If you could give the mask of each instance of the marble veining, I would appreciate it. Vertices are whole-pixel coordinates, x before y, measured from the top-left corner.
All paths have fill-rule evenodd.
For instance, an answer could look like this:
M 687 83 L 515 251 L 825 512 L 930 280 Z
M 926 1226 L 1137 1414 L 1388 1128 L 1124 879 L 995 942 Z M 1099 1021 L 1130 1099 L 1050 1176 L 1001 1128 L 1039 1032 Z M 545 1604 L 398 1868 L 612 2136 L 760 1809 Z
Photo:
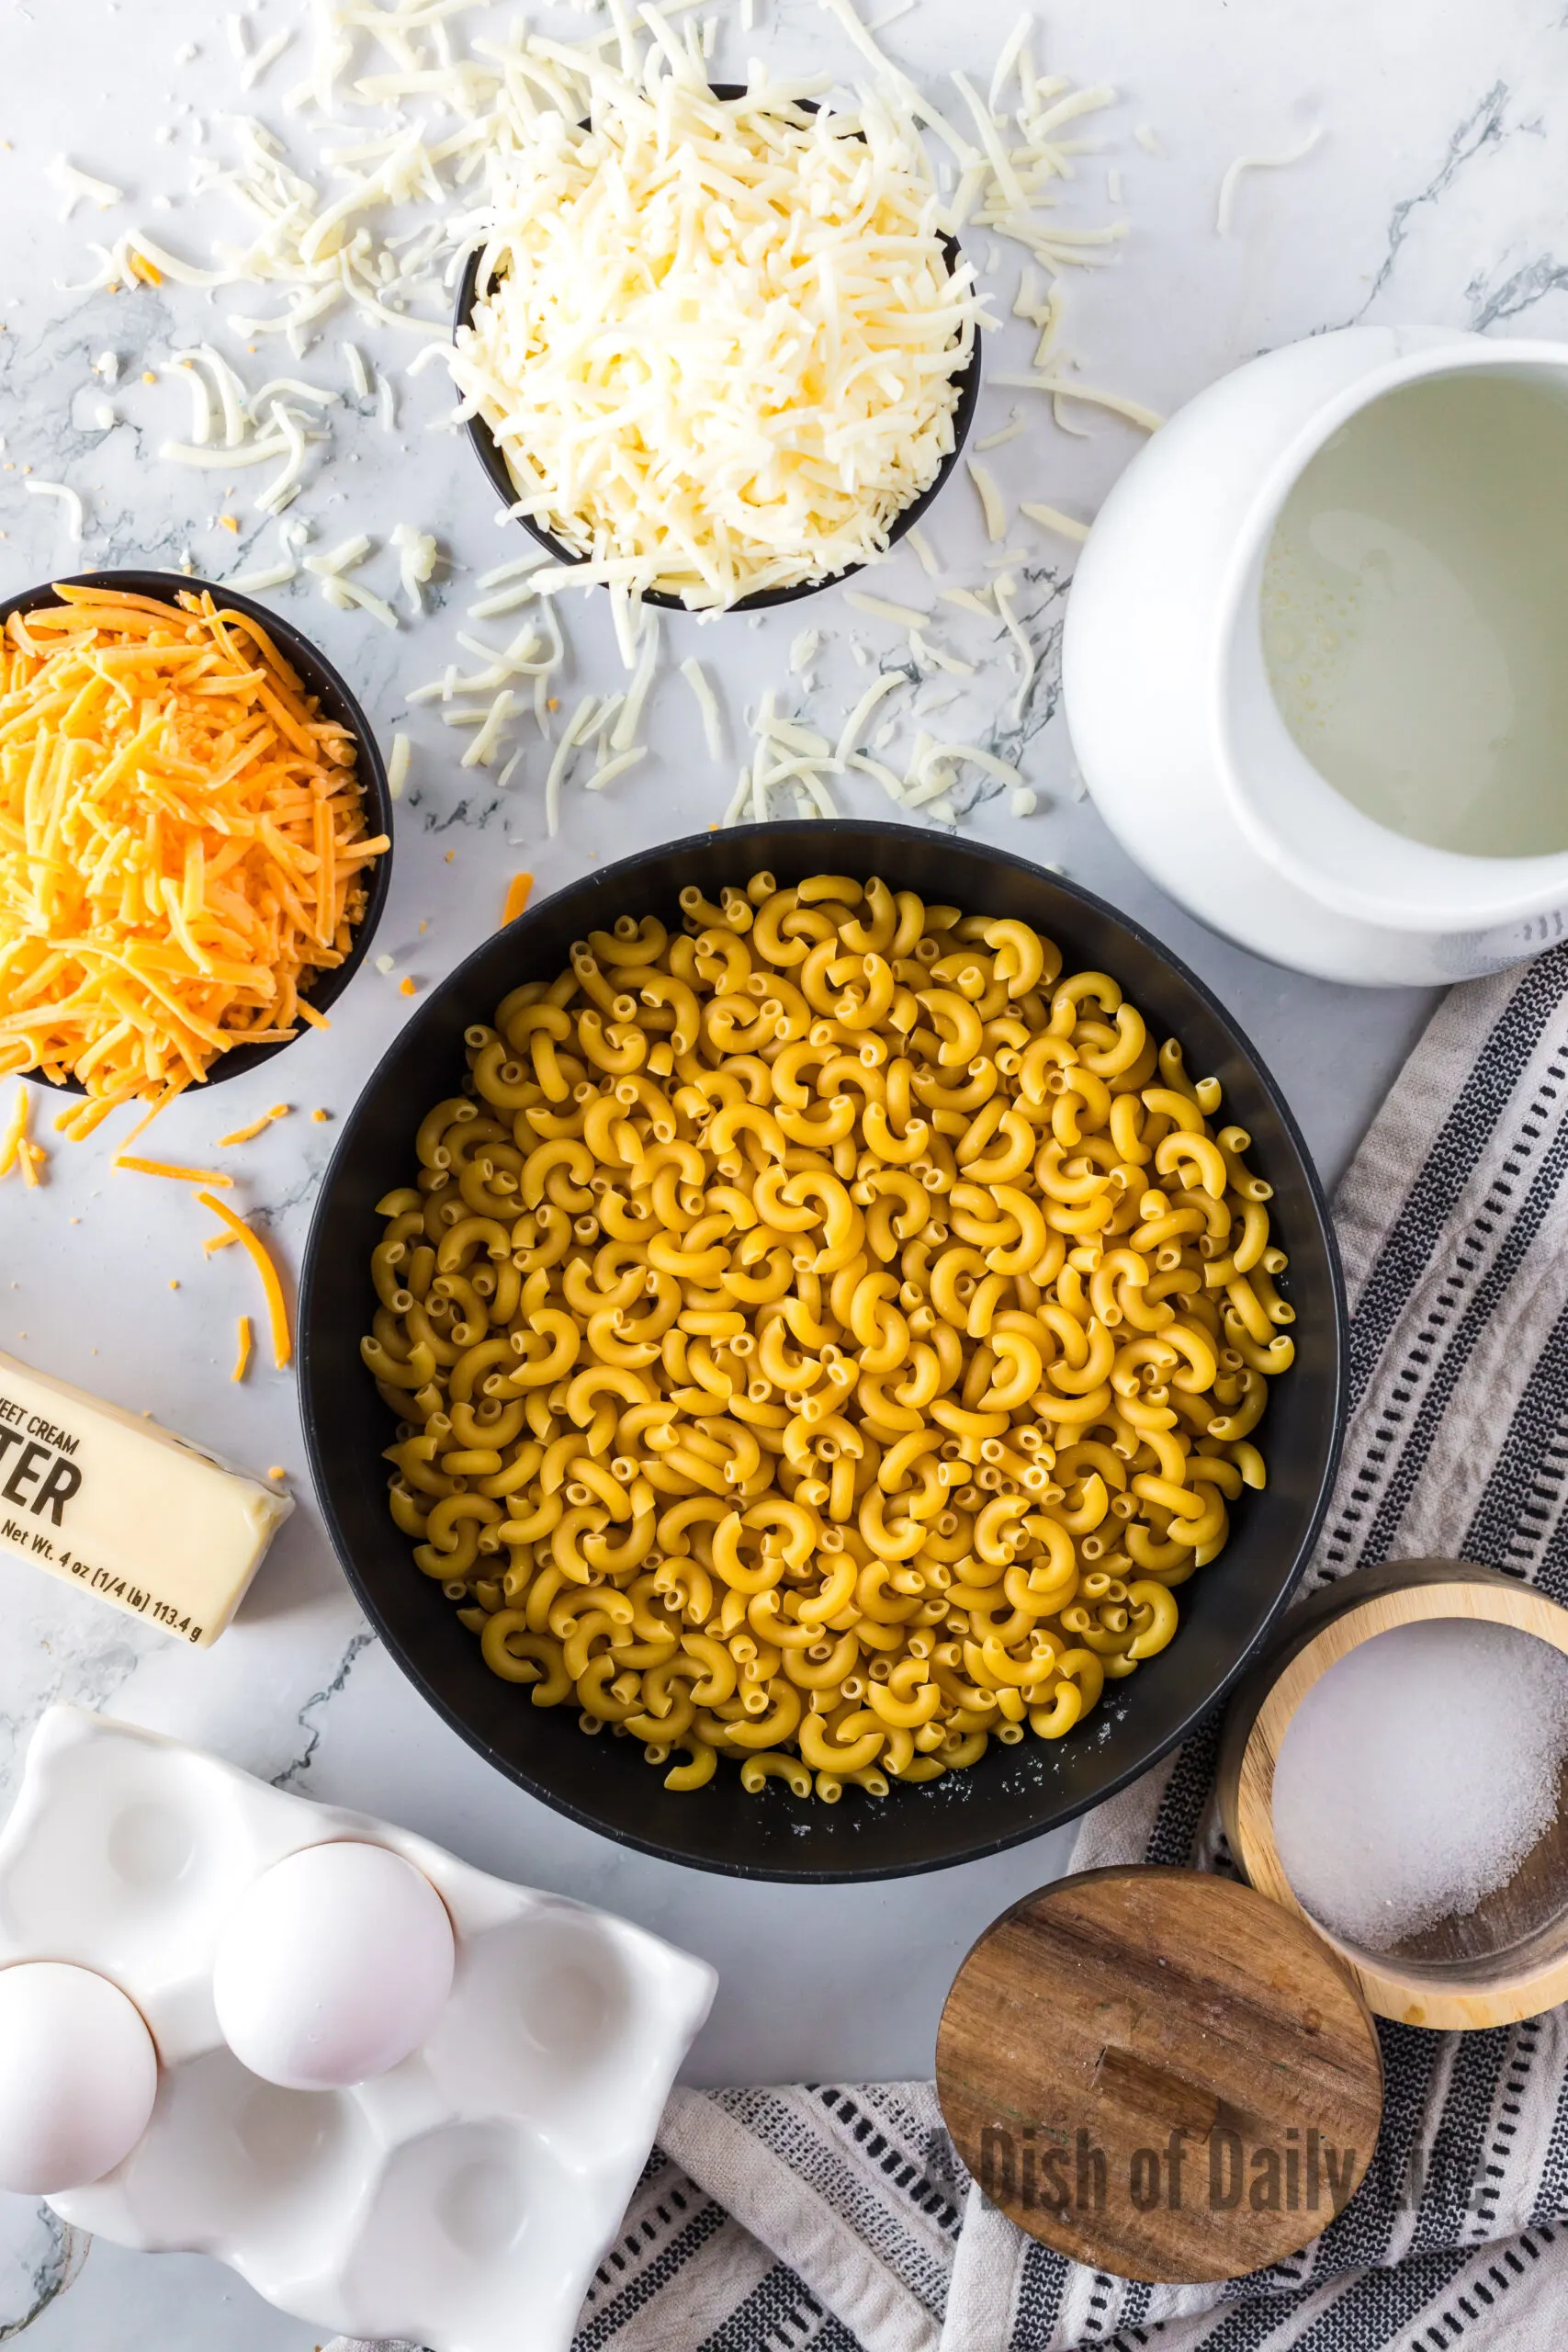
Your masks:
M 543 754 L 528 750 L 511 787 L 457 764 L 464 741 L 401 698 L 462 653 L 459 631 L 503 642 L 521 616 L 474 625 L 475 575 L 520 550 L 463 440 L 444 429 L 437 379 L 402 379 L 409 347 L 333 317 L 299 361 L 235 345 L 225 314 L 271 302 L 164 287 L 84 294 L 88 246 L 139 221 L 177 251 L 201 258 L 217 224 L 217 198 L 185 196 L 198 125 L 237 107 L 277 121 L 309 45 L 305 0 L 254 0 L 251 46 L 292 25 L 293 45 L 247 98 L 217 17 L 195 0 L 73 0 L 68 43 L 47 0 L 0 0 L 0 205 L 8 230 L 0 308 L 0 589 L 112 561 L 230 573 L 276 560 L 277 530 L 251 510 L 255 478 L 181 472 L 156 457 L 188 424 L 183 387 L 141 379 L 176 346 L 213 334 L 250 383 L 289 371 L 337 389 L 333 440 L 296 507 L 323 548 L 361 529 L 378 541 L 366 582 L 392 594 L 387 533 L 400 520 L 437 530 L 446 557 L 417 627 L 333 611 L 305 577 L 276 600 L 345 670 L 383 738 L 405 723 L 416 744 L 389 907 L 377 945 L 396 970 L 360 976 L 330 1030 L 210 1099 L 187 1097 L 155 1131 L 168 1157 L 206 1163 L 219 1136 L 285 1099 L 294 1113 L 231 1157 L 243 1205 L 294 1270 L 339 1117 L 407 1011 L 399 978 L 427 989 L 497 921 L 508 875 L 526 865 L 538 890 L 716 819 L 728 797 L 760 695 L 830 736 L 876 669 L 901 670 L 899 747 L 919 729 L 993 749 L 1022 768 L 1042 806 L 1020 820 L 993 782 L 967 770 L 953 800 L 964 828 L 1076 876 L 1149 923 L 1220 990 L 1280 1076 L 1325 1170 L 1338 1169 L 1426 1012 L 1415 995 L 1343 990 L 1277 971 L 1201 932 L 1127 865 L 1076 788 L 1058 705 L 1057 657 L 1072 548 L 1015 519 L 1017 602 L 1039 664 L 1018 714 L 1009 641 L 996 626 L 939 606 L 938 646 L 977 667 L 971 680 L 916 664 L 904 635 L 826 596 L 749 624 L 669 616 L 647 766 L 598 797 L 568 787 L 558 838 L 542 831 Z M 396 1818 L 488 1869 L 615 1909 L 716 1962 L 721 1994 L 693 2061 L 694 2079 L 886 2076 L 927 2071 L 940 1999 L 968 1941 L 1007 1903 L 1066 1866 L 1070 1832 L 930 1882 L 833 1891 L 728 1884 L 633 1856 L 555 1817 L 492 1773 L 426 1710 L 365 1629 L 309 1504 L 292 1378 L 260 1362 L 242 1387 L 229 1383 L 234 1315 L 258 1306 L 236 1250 L 202 1257 L 202 1220 L 179 1188 L 109 1170 L 103 1145 L 57 1148 L 42 1192 L 0 1186 L 0 1347 L 169 1422 L 250 1466 L 285 1465 L 301 1501 L 231 1633 L 197 1656 L 11 1562 L 0 1562 L 0 1791 L 42 1706 L 64 1697 L 209 1746 L 268 1781 Z M 1568 17 L 1553 0 L 1455 0 L 1438 32 L 1420 0 L 1302 0 L 1287 10 L 1179 0 L 1116 10 L 1065 0 L 1039 36 L 1045 67 L 1118 87 L 1118 105 L 1083 128 L 1101 152 L 1078 157 L 1074 217 L 1130 222 L 1113 264 L 1067 283 L 1066 345 L 1086 378 L 1168 412 L 1227 367 L 1285 340 L 1368 317 L 1568 336 L 1561 196 L 1568 153 Z M 18 2200 L 0 2200 L 0 2335 L 44 2351 L 303 2352 L 318 2339 L 197 2256 L 152 2260 L 84 2244 Z M 1034 394 L 988 389 L 976 433 L 1026 416 L 1027 431 L 986 457 L 1005 492 L 1089 517 L 1139 438 L 1117 419 L 1079 408 L 1064 433 Z M 885 36 L 889 51 L 923 80 L 965 65 L 986 82 L 1016 0 L 924 1 Z M 848 59 L 810 0 L 760 0 L 755 34 L 722 34 L 718 67 L 763 47 L 787 65 Z M 991 577 L 977 500 L 960 472 L 934 510 L 928 535 L 951 582 Z M 570 695 L 622 683 L 605 599 L 569 606 Z M 1288 149 L 1316 124 L 1325 135 L 1302 164 L 1245 178 L 1229 236 L 1215 232 L 1217 187 L 1235 154 Z M 65 220 L 45 166 L 57 153 L 129 190 L 125 208 Z M 341 336 L 394 373 L 396 429 L 347 392 Z M 677 662 L 694 653 L 719 685 L 728 740 L 716 767 Z M 907 548 L 862 586 L 928 609 L 934 587 Z M 73 545 L 59 502 L 25 494 L 26 469 L 83 492 L 86 533 Z M 832 1943 L 832 1984 L 799 1998 L 798 1952 Z M 1021 368 L 1030 332 L 1010 322 L 986 365 Z M 824 638 L 803 679 L 790 673 L 790 645 L 807 628 Z M 845 806 L 891 815 L 871 779 L 857 778 Z M 1020 258 L 1005 248 L 995 308 L 1010 309 Z M 91 371 L 106 349 L 123 363 L 113 389 Z

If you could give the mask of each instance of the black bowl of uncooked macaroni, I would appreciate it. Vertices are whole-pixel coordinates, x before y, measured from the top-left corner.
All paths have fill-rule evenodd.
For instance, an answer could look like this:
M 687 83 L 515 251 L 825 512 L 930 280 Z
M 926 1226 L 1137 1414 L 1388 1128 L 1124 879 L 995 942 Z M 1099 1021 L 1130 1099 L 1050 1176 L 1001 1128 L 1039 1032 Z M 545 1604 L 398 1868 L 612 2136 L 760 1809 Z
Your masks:
M 1083 890 L 991 848 L 892 826 L 834 821 L 719 831 L 614 866 L 549 898 L 488 941 L 427 1000 L 382 1061 L 346 1123 L 314 1217 L 302 1284 L 299 1355 L 307 1441 L 326 1521 L 350 1581 L 399 1665 L 453 1728 L 533 1794 L 615 1839 L 697 1868 L 808 1882 L 902 1875 L 979 1857 L 1060 1825 L 1144 1771 L 1214 1708 L 1283 1611 L 1325 1509 L 1341 1432 L 1345 1307 L 1327 1210 L 1289 1109 L 1221 1004 L 1145 931 Z

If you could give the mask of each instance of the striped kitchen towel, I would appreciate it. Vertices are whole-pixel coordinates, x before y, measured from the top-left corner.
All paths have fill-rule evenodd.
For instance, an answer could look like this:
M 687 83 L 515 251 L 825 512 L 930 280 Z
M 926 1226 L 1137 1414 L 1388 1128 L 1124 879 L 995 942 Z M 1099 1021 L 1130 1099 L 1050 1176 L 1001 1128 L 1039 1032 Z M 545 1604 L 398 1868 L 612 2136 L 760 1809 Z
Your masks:
M 1511 2028 L 1459 2036 L 1382 2024 L 1387 2099 L 1377 2158 L 1364 2186 L 1321 2236 L 1295 2260 L 1220 2288 L 1156 2289 L 1086 2270 L 1029 2240 L 987 2204 L 955 2156 L 929 2084 L 675 2092 L 633 2205 L 584 2304 L 574 2352 L 1065 2352 L 1077 2345 L 1197 2352 L 1438 2352 L 1450 2346 L 1556 2352 L 1568 2342 L 1568 2025 L 1557 2011 Z M 1352 1313 L 1350 1420 L 1338 1483 L 1303 1592 L 1361 1565 L 1421 1555 L 1472 1558 L 1568 1598 L 1568 950 L 1449 993 L 1357 1155 L 1335 1204 Z M 1217 1724 L 1085 1821 L 1074 1865 L 1131 1861 L 1228 1867 L 1212 1799 Z

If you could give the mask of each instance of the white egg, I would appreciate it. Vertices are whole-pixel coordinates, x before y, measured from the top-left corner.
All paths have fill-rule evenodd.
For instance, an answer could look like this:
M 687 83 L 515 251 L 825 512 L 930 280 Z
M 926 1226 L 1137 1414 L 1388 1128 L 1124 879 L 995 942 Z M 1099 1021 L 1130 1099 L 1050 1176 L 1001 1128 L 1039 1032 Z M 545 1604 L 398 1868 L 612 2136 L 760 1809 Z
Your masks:
M 158 2070 L 155 2044 L 139 2011 L 118 1986 L 91 1970 L 62 1962 L 31 1961 L 0 1970 L 0 2189 L 43 2197 L 90 2184 L 114 2169 L 133 2150 L 146 2130 L 156 2097 Z
M 214 1962 L 213 1992 L 220 2028 L 232 2051 L 252 2072 L 288 2088 L 314 2089 L 355 2085 L 398 2064 L 425 2040 L 451 1993 L 456 1948 L 449 1916 L 433 1884 L 411 1864 L 389 1849 L 345 1840 L 306 1849 L 272 1866 L 252 1883 L 224 1924 Z

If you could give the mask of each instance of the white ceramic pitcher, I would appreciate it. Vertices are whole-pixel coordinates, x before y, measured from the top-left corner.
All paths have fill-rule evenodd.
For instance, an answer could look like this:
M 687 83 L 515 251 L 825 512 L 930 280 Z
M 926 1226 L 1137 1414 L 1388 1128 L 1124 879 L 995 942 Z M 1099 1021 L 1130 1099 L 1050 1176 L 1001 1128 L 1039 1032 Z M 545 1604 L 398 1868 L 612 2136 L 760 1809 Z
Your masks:
M 1483 370 L 1568 381 L 1568 344 L 1495 341 L 1444 329 L 1355 327 L 1296 344 L 1250 362 L 1199 395 L 1152 438 L 1110 494 L 1078 562 L 1063 647 L 1065 707 L 1076 754 L 1096 804 L 1131 854 L 1199 919 L 1265 956 L 1337 981 L 1428 985 L 1480 975 L 1531 956 L 1568 934 L 1568 854 L 1483 858 L 1425 845 L 1386 829 L 1344 799 L 1303 757 L 1278 712 L 1266 677 L 1258 613 L 1264 561 L 1281 506 L 1308 461 L 1346 422 L 1374 400 L 1417 379 Z

